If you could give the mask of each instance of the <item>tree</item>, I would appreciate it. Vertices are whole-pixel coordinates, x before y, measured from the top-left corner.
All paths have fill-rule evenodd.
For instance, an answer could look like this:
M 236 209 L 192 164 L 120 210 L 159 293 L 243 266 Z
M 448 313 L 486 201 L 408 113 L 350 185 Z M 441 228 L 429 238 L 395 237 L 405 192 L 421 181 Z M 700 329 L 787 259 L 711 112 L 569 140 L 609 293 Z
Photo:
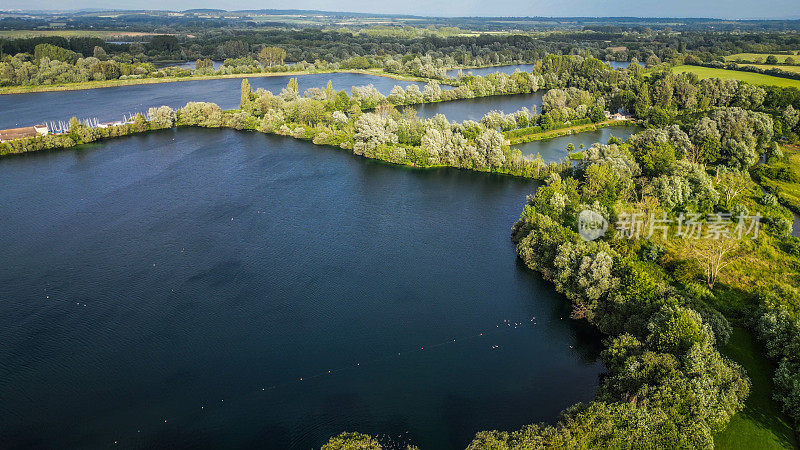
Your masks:
M 787 126 L 789 130 L 793 129 L 797 125 L 800 120 L 800 112 L 794 109 L 790 103 L 785 109 L 782 114 L 783 121 Z
M 281 96 L 284 100 L 289 101 L 299 98 L 299 87 L 297 79 L 293 77 L 288 81 L 286 88 L 282 89 Z
M 395 85 L 392 89 L 389 95 L 387 96 L 387 100 L 391 103 L 396 105 L 400 105 L 404 103 L 405 99 L 405 92 L 401 86 Z
M 157 108 L 149 108 L 147 115 L 149 121 L 153 129 L 161 129 L 173 127 L 176 121 L 176 112 L 171 108 L 167 106 L 161 106 Z
M 232 40 L 225 42 L 217 48 L 217 52 L 219 56 L 225 59 L 232 58 L 238 58 L 246 56 L 250 53 L 250 49 L 249 45 L 245 42 L 237 40 Z
M 692 309 L 671 305 L 664 305 L 661 310 L 652 316 L 648 325 L 647 344 L 661 352 L 676 354 L 682 354 L 686 352 L 696 343 L 711 340 L 712 333 L 710 327 L 702 321 L 701 315 Z
M 766 57 L 765 63 L 770 65 L 774 65 L 778 63 L 777 57 L 774 55 L 770 55 Z
M 283 65 L 285 58 L 287 54 L 285 50 L 281 48 L 277 47 L 273 47 L 265 46 L 259 52 L 258 58 L 264 66 L 270 67 L 278 65 Z
M 121 75 L 121 69 L 119 65 L 116 61 L 101 61 L 91 66 L 91 70 L 93 74 L 94 79 L 99 80 L 105 80 L 118 79 Z
M 394 132 L 396 129 L 396 123 L 391 118 L 382 116 L 374 113 L 365 113 L 355 121 L 354 150 L 355 154 L 373 157 L 376 149 L 382 145 L 397 143 L 398 138 Z
M 250 85 L 249 80 L 245 78 L 241 83 L 240 108 L 241 109 L 246 109 L 247 105 L 251 102 L 253 94 Z
M 749 187 L 752 183 L 748 172 L 734 168 L 723 167 L 718 168 L 716 179 L 716 188 L 724 197 L 724 206 L 730 210 L 732 203 L 739 195 L 743 191 Z
M 691 133 L 693 144 L 687 155 L 690 161 L 703 164 L 716 162 L 720 155 L 721 141 L 720 143 L 721 136 L 718 130 L 716 122 L 707 117 L 703 117 L 695 126 Z
M 222 120 L 222 111 L 220 107 L 214 103 L 200 102 L 188 102 L 179 112 L 179 120 L 181 124 L 188 125 L 192 125 L 204 127 L 220 127 Z
M 633 109 L 634 114 L 639 118 L 645 118 L 649 110 L 651 103 L 649 92 L 648 84 L 643 84 L 637 93 L 635 99 Z
M 178 50 L 180 46 L 178 40 L 175 36 L 169 35 L 157 35 L 152 37 L 149 43 L 150 48 L 159 52 L 172 52 Z
M 698 260 L 704 268 L 706 283 L 709 289 L 713 289 L 721 271 L 733 262 L 737 251 L 741 248 L 741 242 L 733 238 L 721 238 L 719 239 L 700 239 L 692 240 L 691 244 L 686 246 L 684 252 L 686 256 Z
M 506 159 L 501 147 L 505 144 L 505 140 L 502 134 L 495 130 L 487 130 L 476 139 L 476 148 L 479 154 L 484 157 L 485 165 L 491 169 L 495 169 L 501 167 Z
M 592 108 L 591 108 L 589 116 L 591 121 L 597 123 L 606 120 L 605 113 L 602 108 L 596 106 Z
M 382 446 L 375 439 L 370 436 L 356 432 L 346 432 L 331 438 L 327 443 L 322 446 L 321 450 L 381 450 Z
M 646 58 L 645 63 L 645 64 L 647 68 L 651 68 L 657 65 L 661 62 L 659 58 L 655 55 L 651 55 Z
M 213 69 L 213 61 L 210 59 L 206 58 L 204 59 L 198 59 L 195 64 L 195 70 Z
M 34 58 L 37 62 L 43 58 L 48 58 L 51 60 L 55 60 L 65 62 L 71 64 L 75 64 L 78 60 L 80 56 L 76 52 L 50 44 L 44 43 L 35 46 L 34 53 Z
M 108 58 L 108 56 L 106 52 L 103 48 L 99 46 L 95 46 L 93 50 L 93 56 L 96 58 L 100 59 L 101 61 L 109 59 Z
M 426 102 L 432 102 L 440 100 L 442 93 L 441 86 L 440 88 L 439 83 L 434 80 L 430 80 L 425 86 L 423 92 L 423 97 Z

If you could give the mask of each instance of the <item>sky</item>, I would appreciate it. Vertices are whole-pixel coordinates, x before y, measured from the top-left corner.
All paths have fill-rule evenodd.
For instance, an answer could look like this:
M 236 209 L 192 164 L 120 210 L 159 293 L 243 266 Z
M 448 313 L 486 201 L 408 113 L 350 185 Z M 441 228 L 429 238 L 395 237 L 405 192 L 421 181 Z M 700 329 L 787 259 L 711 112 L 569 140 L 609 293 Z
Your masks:
M 159 9 L 180 10 L 196 8 L 214 8 L 231 10 L 252 9 L 294 9 L 436 16 L 512 16 L 583 17 L 610 16 L 657 17 L 697 17 L 743 19 L 771 19 L 800 18 L 800 1 L 796 0 L 672 0 L 505 0 L 414 0 L 392 1 L 360 0 L 295 0 L 291 2 L 270 0 L 115 0 L 112 5 L 116 9 Z M 54 9 L 111 8 L 111 3 L 105 0 L 1 0 L 0 9 L 34 9 L 49 10 Z

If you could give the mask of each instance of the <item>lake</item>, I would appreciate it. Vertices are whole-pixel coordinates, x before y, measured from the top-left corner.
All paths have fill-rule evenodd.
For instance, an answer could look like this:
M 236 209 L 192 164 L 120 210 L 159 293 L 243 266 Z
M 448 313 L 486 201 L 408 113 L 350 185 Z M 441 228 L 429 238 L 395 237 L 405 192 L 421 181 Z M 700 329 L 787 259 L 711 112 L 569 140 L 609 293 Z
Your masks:
M 602 61 L 605 63 L 611 66 L 612 68 L 617 69 L 624 69 L 628 68 L 631 63 L 630 61 Z M 644 63 L 638 62 L 636 63 L 642 67 L 644 67 Z
M 239 108 L 241 78 L 226 79 L 195 80 L 167 83 L 135 85 L 83 90 L 0 95 L 0 129 L 31 125 L 51 121 L 65 121 L 74 116 L 81 118 L 98 118 L 101 122 L 121 119 L 122 115 L 140 112 L 145 113 L 149 107 L 165 105 L 175 108 L 183 107 L 188 101 L 206 101 L 218 103 L 223 109 Z M 311 87 L 324 88 L 330 79 L 335 89 L 350 92 L 352 86 L 372 84 L 386 96 L 396 84 L 405 87 L 415 84 L 423 88 L 425 83 L 404 81 L 374 75 L 345 73 L 324 73 L 326 74 L 295 75 L 248 78 L 253 90 L 263 88 L 279 94 L 292 77 L 297 77 L 301 93 Z
M 459 70 L 465 75 L 471 72 L 474 76 L 485 76 L 494 73 L 501 73 L 512 74 L 518 70 L 525 72 L 530 72 L 533 68 L 533 64 L 518 64 L 514 65 L 507 65 L 490 67 L 486 67 L 466 69 L 452 69 L 447 71 L 447 77 L 457 77 Z
M 535 141 L 514 145 L 513 148 L 518 149 L 525 155 L 535 156 L 539 152 L 545 162 L 560 161 L 564 159 L 568 154 L 566 148 L 571 143 L 575 146 L 575 150 L 579 150 L 582 143 L 586 148 L 597 142 L 606 144 L 612 135 L 624 141 L 633 134 L 642 131 L 642 127 L 635 125 L 618 125 L 620 126 L 607 127 L 592 131 L 588 131 L 539 141 Z
M 97 117 L 101 122 L 121 119 L 123 115 L 146 111 L 150 107 L 165 105 L 175 108 L 183 107 L 188 101 L 206 101 L 218 103 L 223 109 L 239 108 L 241 79 L 217 79 L 213 80 L 196 80 L 168 83 L 136 85 L 86 90 L 0 95 L 0 129 L 24 126 L 52 121 L 67 121 L 71 117 L 88 118 Z M 524 107 L 541 106 L 544 90 L 531 94 L 497 96 L 412 106 L 418 113 L 420 117 L 429 118 L 437 114 L 445 114 L 450 121 L 479 120 L 489 111 L 496 110 L 512 113 Z M 386 96 L 395 85 L 407 86 L 415 84 L 423 88 L 425 83 L 401 81 L 373 75 L 344 73 L 330 73 L 326 74 L 297 75 L 300 91 L 313 87 L 324 88 L 328 80 L 332 80 L 334 87 L 350 92 L 352 86 L 372 84 Z M 252 77 L 248 79 L 253 89 L 263 88 L 279 94 L 292 76 Z
M 420 117 L 429 118 L 437 114 L 444 114 L 449 121 L 462 122 L 466 120 L 473 120 L 478 121 L 487 113 L 493 110 L 502 111 L 506 113 L 512 113 L 526 107 L 532 110 L 534 105 L 541 113 L 542 97 L 545 91 L 541 90 L 531 94 L 522 94 L 484 97 L 445 102 L 422 104 L 412 106 Z
M 155 62 L 154 65 L 156 68 L 171 67 L 175 67 L 194 70 L 196 66 L 196 59 L 191 61 L 167 62 Z M 224 61 L 213 60 L 212 62 L 214 70 L 217 70 L 223 65 Z
M 501 72 L 508 74 L 512 74 L 518 70 L 526 72 L 531 72 L 534 66 L 531 64 L 517 64 L 515 65 L 507 65 L 491 67 L 485 67 L 469 69 L 460 69 L 464 75 L 468 74 L 471 71 L 473 75 L 480 76 L 485 76 L 489 74 Z M 602 61 L 615 69 L 623 69 L 629 66 L 630 62 L 610 61 Z M 457 77 L 459 69 L 452 69 L 447 71 L 447 77 Z M 644 67 L 644 63 L 637 63 L 641 66 Z
M 0 203 L 5 231 L 0 239 L 0 342 L 0 439 L 5 447 L 63 448 L 152 447 L 317 449 L 330 436 L 349 429 L 375 434 L 387 445 L 417 444 L 424 448 L 463 448 L 480 429 L 512 429 L 538 421 L 554 422 L 563 407 L 592 399 L 604 366 L 597 360 L 601 338 L 568 319 L 568 302 L 517 260 L 509 231 L 536 184 L 528 180 L 448 169 L 415 170 L 363 159 L 342 151 L 284 137 L 220 129 L 175 129 L 122 138 L 65 151 L 43 152 L 0 159 Z

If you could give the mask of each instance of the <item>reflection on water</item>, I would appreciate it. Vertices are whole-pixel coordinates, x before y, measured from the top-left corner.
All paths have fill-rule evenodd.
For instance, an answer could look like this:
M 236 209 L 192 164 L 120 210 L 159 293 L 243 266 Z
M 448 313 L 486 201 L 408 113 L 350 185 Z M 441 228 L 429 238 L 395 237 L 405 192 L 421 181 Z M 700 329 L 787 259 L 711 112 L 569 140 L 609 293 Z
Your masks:
M 166 62 L 158 62 L 154 63 L 155 68 L 171 67 L 175 67 L 194 70 L 196 66 L 196 60 L 194 61 Z M 219 69 L 223 65 L 223 61 L 212 60 L 214 70 Z
M 454 69 L 447 71 L 447 76 L 452 77 L 457 77 L 459 70 L 465 75 L 471 73 L 476 76 L 485 76 L 492 73 L 501 73 L 512 74 L 517 71 L 530 72 L 533 68 L 533 64 L 520 64 L 516 65 L 510 65 L 465 69 Z
M 536 141 L 514 145 L 513 148 L 521 150 L 524 155 L 532 155 L 540 154 L 545 162 L 562 161 L 567 155 L 567 147 L 571 142 L 576 150 L 580 150 L 581 145 L 588 147 L 595 143 L 607 143 L 610 137 L 613 136 L 625 140 L 633 134 L 642 130 L 641 127 L 633 125 L 624 125 L 620 126 L 607 127 L 592 131 L 588 131 L 541 141 Z
M 602 61 L 605 63 L 611 66 L 612 68 L 617 69 L 624 69 L 628 68 L 631 63 L 630 61 Z M 637 63 L 642 67 L 644 67 L 644 64 L 640 62 Z
M 488 112 L 494 110 L 510 113 L 520 110 L 524 107 L 530 109 L 541 107 L 543 91 L 539 91 L 535 93 L 486 97 L 417 105 L 412 106 L 420 117 L 429 118 L 437 114 L 444 114 L 449 121 L 462 122 L 466 120 L 478 121 Z
M 188 101 L 205 101 L 218 103 L 223 109 L 238 108 L 242 78 L 195 80 L 165 83 L 136 85 L 73 91 L 44 92 L 7 95 L 0 95 L 0 129 L 68 119 L 73 116 L 81 118 L 98 118 L 101 122 L 121 119 L 123 114 L 146 112 L 148 108 L 166 105 L 175 108 L 183 107 Z M 336 90 L 346 90 L 349 94 L 352 86 L 372 84 L 386 96 L 396 84 L 405 87 L 415 84 L 423 89 L 425 83 L 404 81 L 372 75 L 347 73 L 327 73 L 306 75 L 288 75 L 248 78 L 253 89 L 263 88 L 278 94 L 293 77 L 297 78 L 301 92 L 312 87 L 324 88 L 330 79 Z

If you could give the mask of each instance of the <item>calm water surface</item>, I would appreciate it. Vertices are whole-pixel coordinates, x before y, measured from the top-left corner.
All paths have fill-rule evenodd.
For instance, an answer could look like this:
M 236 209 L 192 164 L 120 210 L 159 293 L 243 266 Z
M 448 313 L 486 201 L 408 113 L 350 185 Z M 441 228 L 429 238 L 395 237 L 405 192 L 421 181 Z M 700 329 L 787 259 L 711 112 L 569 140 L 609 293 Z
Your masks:
M 501 73 L 512 74 L 518 70 L 528 72 L 530 72 L 533 68 L 533 64 L 520 64 L 516 65 L 508 65 L 491 67 L 487 67 L 467 69 L 461 69 L 462 73 L 465 75 L 471 72 L 474 76 L 485 76 L 489 74 L 501 72 Z M 446 72 L 448 77 L 457 77 L 459 69 L 453 69 Z
M 155 62 L 154 65 L 156 68 L 169 67 L 176 67 L 194 70 L 196 66 L 196 59 L 191 61 L 171 62 Z M 214 70 L 219 69 L 223 65 L 224 61 L 212 60 Z
M 188 101 L 206 101 L 218 103 L 223 109 L 239 108 L 241 78 L 196 80 L 157 84 L 124 86 L 87 90 L 0 95 L 0 129 L 68 119 L 73 116 L 81 118 L 98 118 L 101 122 L 121 119 L 123 114 L 146 112 L 149 107 L 165 105 L 175 108 L 183 107 Z M 396 84 L 405 87 L 415 84 L 423 88 L 425 83 L 394 80 L 390 78 L 363 74 L 339 73 L 262 77 L 250 77 L 249 81 L 253 89 L 263 88 L 279 94 L 293 76 L 297 78 L 301 92 L 312 87 L 324 87 L 330 79 L 335 89 L 350 92 L 352 86 L 372 84 L 386 96 Z
M 145 112 L 150 107 L 163 105 L 180 108 L 190 101 L 208 101 L 217 103 L 224 109 L 237 108 L 240 100 L 240 89 L 241 79 L 222 79 L 218 80 L 196 80 L 172 83 L 126 86 L 78 91 L 47 92 L 9 95 L 0 95 L 0 128 L 8 128 L 52 121 L 67 121 L 70 117 L 89 118 L 95 117 L 102 121 L 117 120 L 130 113 Z M 490 97 L 414 106 L 420 117 L 429 118 L 437 114 L 445 114 L 449 121 L 478 120 L 491 110 L 498 110 L 511 113 L 523 108 L 541 107 L 543 91 L 531 94 Z M 371 84 L 387 95 L 395 85 L 407 86 L 414 83 L 424 88 L 424 83 L 399 81 L 384 77 L 360 74 L 336 73 L 297 76 L 301 91 L 313 87 L 323 87 L 332 79 L 335 88 L 349 91 L 352 86 Z M 290 76 L 248 78 L 253 89 L 263 88 L 279 94 L 291 77 Z
M 624 69 L 628 68 L 631 63 L 630 61 L 602 61 L 605 63 L 611 66 L 612 68 L 617 69 Z M 642 67 L 644 67 L 644 64 L 640 62 L 637 63 Z
M 542 97 L 545 91 L 540 91 L 530 94 L 523 94 L 486 97 L 417 105 L 413 106 L 420 117 L 429 118 L 437 114 L 443 114 L 451 121 L 462 122 L 466 120 L 473 120 L 478 121 L 487 113 L 493 110 L 502 111 L 506 113 L 512 113 L 524 107 L 533 110 L 534 105 L 539 112 L 542 104 Z
M 567 147 L 571 142 L 577 151 L 582 143 L 586 148 L 597 142 L 606 144 L 611 136 L 625 140 L 633 134 L 643 130 L 643 128 L 635 125 L 623 125 L 621 126 L 608 127 L 597 130 L 568 135 L 546 140 L 536 141 L 515 145 L 512 147 L 518 149 L 525 155 L 530 155 L 535 156 L 538 152 L 546 163 L 553 161 L 557 162 L 563 160 L 568 154 Z
M 518 262 L 508 233 L 534 183 L 517 179 L 449 170 L 416 171 L 365 160 L 340 151 L 286 138 L 225 130 L 179 129 L 129 137 L 71 150 L 0 159 L 0 203 L 5 231 L 0 238 L 0 438 L 3 448 L 108 448 L 117 440 L 122 447 L 317 448 L 330 436 L 346 429 L 378 434 L 388 446 L 414 442 L 424 448 L 462 448 L 479 429 L 514 429 L 531 422 L 554 421 L 562 408 L 592 398 L 603 366 L 597 361 L 598 339 L 567 320 L 566 301 Z

